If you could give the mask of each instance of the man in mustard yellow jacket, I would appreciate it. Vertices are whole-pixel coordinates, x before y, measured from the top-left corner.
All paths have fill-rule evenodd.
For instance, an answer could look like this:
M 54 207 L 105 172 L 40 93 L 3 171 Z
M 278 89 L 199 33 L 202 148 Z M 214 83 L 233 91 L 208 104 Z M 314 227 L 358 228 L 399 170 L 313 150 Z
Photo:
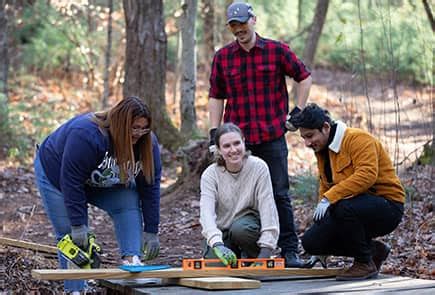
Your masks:
M 400 223 L 404 210 L 405 192 L 395 172 L 391 160 L 379 141 L 370 134 L 360 129 L 347 127 L 345 123 L 338 121 L 332 121 L 327 110 L 321 108 L 315 104 L 309 104 L 297 115 L 291 119 L 291 123 L 298 128 L 306 146 L 314 150 L 317 160 L 320 179 L 319 196 L 319 201 L 313 217 L 315 222 L 302 237 L 302 245 L 307 252 L 313 255 L 332 255 L 354 257 L 353 267 L 346 269 L 337 276 L 337 280 L 361 280 L 375 277 L 390 251 L 390 247 L 382 242 L 372 239 L 391 233 Z

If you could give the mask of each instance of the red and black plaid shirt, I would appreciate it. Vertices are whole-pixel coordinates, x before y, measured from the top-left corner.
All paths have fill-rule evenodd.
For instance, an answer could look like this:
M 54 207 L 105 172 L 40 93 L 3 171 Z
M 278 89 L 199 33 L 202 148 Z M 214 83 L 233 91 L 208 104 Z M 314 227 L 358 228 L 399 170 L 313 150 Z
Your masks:
M 290 49 L 286 44 L 273 40 L 262 38 L 257 34 L 255 45 L 248 53 L 235 41 L 219 50 L 214 57 L 211 71 L 209 97 L 219 99 L 227 99 L 224 117 L 224 122 L 233 122 L 241 128 L 248 144 L 257 144 L 277 139 L 285 133 L 285 122 L 288 111 L 288 94 L 285 77 L 286 75 L 299 82 L 307 78 L 311 74 L 303 63 Z

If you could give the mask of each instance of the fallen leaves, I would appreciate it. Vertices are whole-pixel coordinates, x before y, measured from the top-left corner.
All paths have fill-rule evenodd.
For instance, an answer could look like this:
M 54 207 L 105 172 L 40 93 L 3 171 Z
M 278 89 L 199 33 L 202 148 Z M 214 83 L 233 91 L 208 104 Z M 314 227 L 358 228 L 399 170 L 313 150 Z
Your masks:
M 435 254 L 433 231 L 435 224 L 433 213 L 431 175 L 433 167 L 428 166 L 417 166 L 400 176 L 405 186 L 415 190 L 408 197 L 402 222 L 393 233 L 380 239 L 392 245 L 392 252 L 382 267 L 382 273 L 428 279 L 435 279 L 435 271 L 433 265 Z M 0 235 L 12 238 L 18 238 L 42 244 L 54 245 L 54 237 L 52 228 L 44 212 L 35 184 L 31 166 L 24 167 L 10 166 L 0 161 L 0 198 L 2 205 L 0 209 Z M 164 196 L 172 200 L 161 208 L 161 218 L 160 233 L 161 251 L 159 257 L 151 263 L 180 266 L 183 257 L 198 258 L 202 256 L 203 242 L 199 220 L 199 195 L 188 190 L 175 191 L 172 196 Z M 62 291 L 62 285 L 57 282 L 45 282 L 32 280 L 29 271 L 33 268 L 57 268 L 57 260 L 44 257 L 40 254 L 20 249 L 11 249 L 0 246 L 0 266 L 5 264 L 8 274 L 5 279 L 5 290 L 20 290 L 27 293 L 38 290 Z M 115 267 L 121 262 L 111 219 L 105 212 L 95 207 L 89 206 L 90 225 L 103 249 L 103 267 Z M 300 237 L 312 222 L 313 204 L 309 201 L 296 197 L 293 201 L 294 214 Z M 348 265 L 352 259 L 340 257 L 332 257 L 327 264 L 331 267 Z M 173 156 L 168 153 L 168 158 Z

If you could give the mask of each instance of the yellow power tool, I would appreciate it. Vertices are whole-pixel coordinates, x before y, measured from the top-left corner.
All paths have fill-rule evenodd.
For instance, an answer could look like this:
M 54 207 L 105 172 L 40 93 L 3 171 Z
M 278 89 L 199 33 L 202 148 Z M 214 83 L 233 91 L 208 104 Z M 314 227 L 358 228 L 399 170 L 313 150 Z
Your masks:
M 88 237 L 88 243 L 89 245 L 87 250 L 84 250 L 74 244 L 70 234 L 65 235 L 62 239 L 58 242 L 57 247 L 64 257 L 80 268 L 84 269 L 99 268 L 101 261 L 99 255 L 102 251 L 100 246 L 95 242 L 95 235 L 89 232 Z

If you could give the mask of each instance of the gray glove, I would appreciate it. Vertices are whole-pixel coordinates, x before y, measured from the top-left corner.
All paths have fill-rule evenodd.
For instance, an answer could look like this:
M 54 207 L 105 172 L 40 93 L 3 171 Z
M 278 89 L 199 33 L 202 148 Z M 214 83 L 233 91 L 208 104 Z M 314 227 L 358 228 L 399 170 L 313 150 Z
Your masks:
M 272 253 L 272 249 L 264 247 L 262 247 L 261 246 L 260 251 L 257 257 L 258 258 L 270 258 Z
M 81 225 L 77 226 L 71 226 L 71 237 L 74 244 L 82 249 L 86 251 L 89 245 L 88 236 L 88 227 L 85 225 Z
M 159 253 L 160 247 L 159 239 L 158 238 L 157 234 L 153 233 L 144 232 L 144 250 L 143 248 L 144 255 L 144 259 L 147 260 L 151 260 L 157 257 Z
M 314 220 L 317 221 L 321 220 L 324 216 L 330 204 L 329 200 L 327 198 L 323 197 L 316 207 L 313 217 Z
M 287 130 L 292 131 L 290 132 L 294 132 L 298 129 L 293 125 L 292 121 L 292 118 L 301 112 L 301 109 L 297 106 L 293 108 L 291 112 L 289 112 L 286 118 L 285 126 Z

